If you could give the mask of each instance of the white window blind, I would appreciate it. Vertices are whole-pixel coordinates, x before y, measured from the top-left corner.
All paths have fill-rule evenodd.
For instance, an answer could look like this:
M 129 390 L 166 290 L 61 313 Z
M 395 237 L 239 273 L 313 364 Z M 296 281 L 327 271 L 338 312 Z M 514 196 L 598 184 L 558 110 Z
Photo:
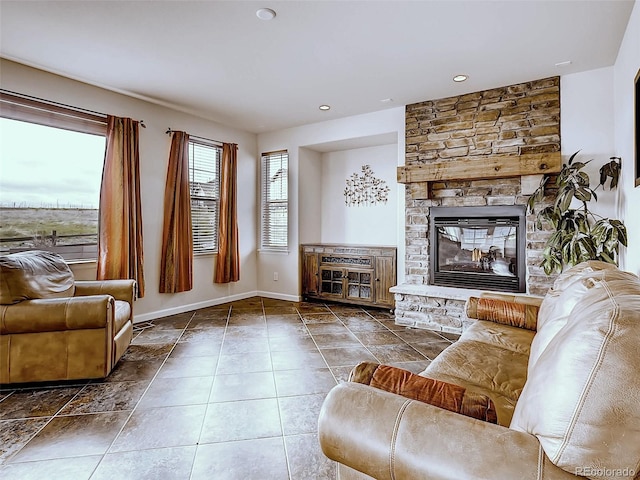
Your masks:
M 262 154 L 262 226 L 261 230 L 262 236 L 261 247 L 271 249 L 286 249 L 288 245 L 288 153 L 283 151 Z
M 217 146 L 190 140 L 189 145 L 189 174 L 191 201 L 192 231 L 193 237 L 193 253 L 207 253 L 216 252 L 218 248 L 218 229 L 220 182 L 220 167 L 221 149 Z

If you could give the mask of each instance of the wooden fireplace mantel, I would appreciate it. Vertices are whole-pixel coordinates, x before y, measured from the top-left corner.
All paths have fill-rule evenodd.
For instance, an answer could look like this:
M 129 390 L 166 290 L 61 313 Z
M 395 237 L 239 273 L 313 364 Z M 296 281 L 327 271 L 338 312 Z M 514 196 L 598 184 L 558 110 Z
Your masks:
M 536 175 L 561 172 L 562 162 L 560 152 L 547 153 L 502 156 L 494 156 L 481 159 L 464 158 L 445 160 L 437 160 L 426 163 L 397 167 L 397 182 L 405 184 L 452 180 L 487 179 Z

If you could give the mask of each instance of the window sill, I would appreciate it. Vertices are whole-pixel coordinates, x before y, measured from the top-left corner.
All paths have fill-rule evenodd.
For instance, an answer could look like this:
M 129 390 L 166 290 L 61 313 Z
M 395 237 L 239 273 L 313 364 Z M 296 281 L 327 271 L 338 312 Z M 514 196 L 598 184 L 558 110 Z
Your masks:
M 210 251 L 212 252 L 198 252 L 193 254 L 194 257 L 200 257 L 213 256 L 217 256 L 218 254 L 218 252 Z
M 290 251 L 289 249 L 280 249 L 264 248 L 260 248 L 262 249 L 258 249 L 258 253 L 262 254 L 263 253 L 272 254 L 283 255 L 287 255 L 291 252 Z
M 97 259 L 77 259 L 73 260 L 69 259 L 65 259 L 65 263 L 66 263 L 71 266 L 84 266 L 82 265 L 91 266 L 97 264 Z

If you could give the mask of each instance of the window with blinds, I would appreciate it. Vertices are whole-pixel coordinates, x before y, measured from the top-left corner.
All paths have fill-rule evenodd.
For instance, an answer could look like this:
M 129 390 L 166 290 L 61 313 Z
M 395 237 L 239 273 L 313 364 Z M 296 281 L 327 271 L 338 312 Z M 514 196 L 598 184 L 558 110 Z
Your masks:
M 191 204 L 193 247 L 194 254 L 218 252 L 218 229 L 220 182 L 220 170 L 221 148 L 217 146 L 196 141 L 189 140 L 189 173 Z
M 267 249 L 286 249 L 288 245 L 288 153 L 283 151 L 262 154 L 262 212 L 261 247 Z

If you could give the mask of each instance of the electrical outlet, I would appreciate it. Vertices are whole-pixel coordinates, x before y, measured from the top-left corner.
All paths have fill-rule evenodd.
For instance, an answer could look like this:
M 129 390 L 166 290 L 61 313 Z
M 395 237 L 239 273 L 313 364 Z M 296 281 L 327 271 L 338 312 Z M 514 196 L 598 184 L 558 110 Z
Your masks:
M 274 272 L 273 275 L 273 279 L 274 281 L 278 281 L 279 279 L 279 274 L 278 272 Z

